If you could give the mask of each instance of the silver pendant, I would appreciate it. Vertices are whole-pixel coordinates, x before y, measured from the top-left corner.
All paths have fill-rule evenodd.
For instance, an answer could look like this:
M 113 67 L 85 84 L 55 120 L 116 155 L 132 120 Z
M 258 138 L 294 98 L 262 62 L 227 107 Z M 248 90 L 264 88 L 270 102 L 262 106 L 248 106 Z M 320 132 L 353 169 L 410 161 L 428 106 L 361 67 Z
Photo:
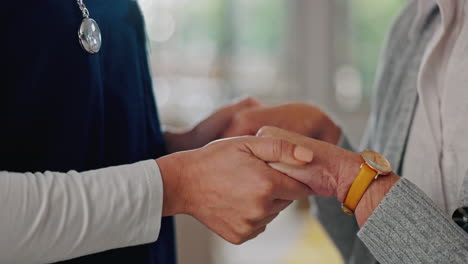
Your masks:
M 99 52 L 102 44 L 101 32 L 99 27 L 95 20 L 91 19 L 92 18 L 85 17 L 82 22 L 78 34 L 80 43 L 84 50 L 91 54 L 95 54 Z
M 97 22 L 89 17 L 89 12 L 82 0 L 76 0 L 78 6 L 82 12 L 83 20 L 80 26 L 78 33 L 79 41 L 84 50 L 91 54 L 95 54 L 99 52 L 102 44 L 101 32 Z

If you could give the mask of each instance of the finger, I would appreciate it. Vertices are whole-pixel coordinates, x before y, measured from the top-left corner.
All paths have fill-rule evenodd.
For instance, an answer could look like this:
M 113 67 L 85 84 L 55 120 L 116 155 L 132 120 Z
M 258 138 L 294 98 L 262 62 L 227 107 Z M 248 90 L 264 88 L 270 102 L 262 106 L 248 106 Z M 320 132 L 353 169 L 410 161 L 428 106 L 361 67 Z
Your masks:
M 269 211 L 273 214 L 278 213 L 282 211 L 287 208 L 287 207 L 293 203 L 293 201 L 289 200 L 287 200 L 277 199 L 273 201 L 273 206 L 272 204 L 271 211 Z
M 215 114 L 212 115 L 208 120 L 214 125 L 225 126 L 223 127 L 227 126 L 228 122 L 231 122 L 231 117 L 237 113 L 261 105 L 258 101 L 252 98 L 247 98 L 237 102 L 233 103 L 225 107 L 224 107 Z M 212 126 L 207 126 L 210 127 Z
M 253 232 L 247 237 L 247 241 L 250 240 L 251 240 L 255 238 L 266 230 L 266 225 L 264 225 Z
M 276 213 L 269 215 L 264 218 L 260 221 L 256 223 L 255 224 L 256 227 L 259 228 L 267 225 L 275 219 L 279 214 L 280 213 Z
M 297 145 L 303 146 L 308 149 L 313 150 L 322 150 L 322 151 L 317 153 L 323 154 L 323 151 L 330 148 L 328 143 L 312 138 L 293 132 L 285 130 L 280 128 L 269 126 L 263 126 L 257 133 L 257 137 L 270 138 L 278 139 L 282 139 Z M 318 161 L 322 155 L 318 155 L 314 158 L 318 163 Z M 289 165 L 294 165 L 293 163 Z
M 260 127 L 262 125 L 255 121 L 256 120 L 252 120 L 257 114 L 251 114 L 251 110 L 255 108 L 259 108 L 263 105 L 258 101 L 252 98 L 248 98 L 243 100 L 235 106 L 239 105 L 233 113 L 234 114 L 239 113 L 232 119 L 229 125 L 222 134 L 222 138 L 226 138 L 233 137 L 249 135 L 254 135 Z
M 235 114 L 260 105 L 260 103 L 254 99 L 250 98 L 246 98 L 236 103 L 231 104 L 222 108 L 203 121 L 193 129 L 194 137 L 192 138 L 201 140 L 202 141 L 194 144 L 196 147 L 200 147 L 210 141 L 217 139 L 222 138 L 223 131 L 232 123 L 232 119 Z
M 250 152 L 255 156 L 260 159 L 267 162 L 278 162 L 285 163 L 291 165 L 302 165 L 308 163 L 312 161 L 314 155 L 313 151 L 300 145 L 296 145 L 289 142 L 287 140 L 274 138 L 259 138 L 253 137 L 245 143 L 248 148 Z
M 293 166 L 282 163 L 268 163 L 268 165 L 276 170 L 281 172 L 286 175 L 306 185 L 310 188 L 312 188 L 313 176 L 314 176 L 309 167 L 305 166 Z
M 288 201 L 297 200 L 301 200 L 307 198 L 313 194 L 313 190 L 306 185 L 286 175 L 275 170 L 274 169 L 271 175 L 274 183 L 274 186 L 272 192 L 272 199 L 290 200 Z
M 228 127 L 223 133 L 224 138 L 241 136 L 250 135 L 255 135 L 259 128 L 261 127 L 262 123 L 257 121 L 256 118 L 259 112 L 255 110 L 245 110 L 235 115 L 231 121 Z

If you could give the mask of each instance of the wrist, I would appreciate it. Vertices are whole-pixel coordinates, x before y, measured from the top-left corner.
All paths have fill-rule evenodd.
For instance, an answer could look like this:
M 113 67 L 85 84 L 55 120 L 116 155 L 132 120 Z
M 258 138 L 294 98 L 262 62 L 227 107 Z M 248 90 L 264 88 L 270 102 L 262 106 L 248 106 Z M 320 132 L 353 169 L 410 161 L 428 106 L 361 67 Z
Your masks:
M 185 153 L 181 152 L 165 156 L 157 159 L 156 161 L 159 167 L 161 174 L 163 185 L 163 203 L 162 216 L 170 216 L 185 213 L 187 205 L 186 204 L 185 194 L 183 188 L 185 171 L 186 169 Z
M 359 227 L 361 227 L 367 220 L 393 186 L 400 178 L 398 175 L 392 172 L 388 175 L 379 177 L 377 180 L 373 181 L 367 190 L 364 194 L 361 200 L 356 207 L 355 214 Z
M 379 204 L 384 197 L 392 187 L 400 178 L 398 175 L 392 172 L 388 175 L 380 175 L 377 180 L 373 180 L 363 194 L 354 211 L 359 226 L 362 226 L 366 222 L 368 218 Z M 339 202 L 343 203 L 347 196 L 351 186 L 356 178 L 361 168 L 361 164 L 365 163 L 360 154 L 352 152 L 344 153 L 338 160 L 342 160 L 339 164 L 339 168 L 336 181 L 337 183 L 336 194 Z
M 336 192 L 337 198 L 339 202 L 343 203 L 346 197 L 351 186 L 359 172 L 361 164 L 365 162 L 363 160 L 360 155 L 360 154 L 352 152 L 348 152 L 343 157 L 340 163 L 336 183 L 337 181 L 337 187 Z

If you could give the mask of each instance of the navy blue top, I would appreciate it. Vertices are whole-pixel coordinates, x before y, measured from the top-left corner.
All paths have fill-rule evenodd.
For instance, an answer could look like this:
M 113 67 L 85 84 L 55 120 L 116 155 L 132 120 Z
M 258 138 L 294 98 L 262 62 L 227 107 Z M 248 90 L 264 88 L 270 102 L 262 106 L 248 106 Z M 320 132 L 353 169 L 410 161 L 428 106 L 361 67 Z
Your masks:
M 76 170 L 82 171 L 156 158 L 166 153 L 154 99 L 146 52 L 146 44 L 143 18 L 135 0 L 85 0 L 92 18 L 96 20 L 102 31 L 103 46 L 98 54 L 90 55 L 81 48 L 77 34 L 83 16 L 74 0 L 26 0 L 26 1 L 2 1 L 1 17 L 0 66 L 0 170 L 24 172 L 49 170 L 58 171 Z M 164 217 L 158 243 L 113 250 L 79 258 L 63 263 L 145 263 L 174 264 L 175 260 L 173 220 Z

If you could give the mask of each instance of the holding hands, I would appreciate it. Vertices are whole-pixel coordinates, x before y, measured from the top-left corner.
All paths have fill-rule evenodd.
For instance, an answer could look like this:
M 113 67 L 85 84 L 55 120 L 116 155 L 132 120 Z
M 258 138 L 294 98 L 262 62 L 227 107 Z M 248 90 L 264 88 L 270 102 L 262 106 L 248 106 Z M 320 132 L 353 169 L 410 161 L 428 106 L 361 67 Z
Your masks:
M 314 151 L 314 161 L 304 166 L 293 166 L 289 164 L 279 162 L 269 163 L 270 166 L 309 186 L 314 192 L 317 195 L 329 197 L 336 196 L 339 201 L 343 201 L 353 181 L 359 170 L 362 160 L 359 154 L 343 149 L 331 144 L 288 131 L 274 127 L 265 127 L 258 131 L 258 137 L 282 139 L 292 143 L 306 147 Z
M 264 127 L 258 133 L 259 137 L 282 139 L 306 147 L 314 152 L 314 157 L 313 161 L 303 166 L 293 166 L 289 164 L 281 163 L 268 163 L 271 167 L 309 186 L 316 195 L 323 196 L 335 196 L 339 202 L 343 203 L 347 195 L 349 190 L 360 170 L 360 166 L 364 161 L 359 154 L 338 147 L 329 143 L 310 138 L 288 131 L 273 127 Z M 390 175 L 383 177 L 371 184 L 358 204 L 354 213 L 359 226 L 362 226 L 394 184 L 399 180 L 399 176 L 392 172 Z
M 302 103 L 293 103 L 270 107 L 260 106 L 244 109 L 236 113 L 222 135 L 224 137 L 232 137 L 246 135 L 255 135 L 259 129 L 265 126 L 273 126 L 297 133 L 302 135 L 331 143 L 336 144 L 341 134 L 339 127 L 324 113 L 318 108 L 314 106 Z
M 259 138 L 250 136 L 216 141 L 196 150 L 177 153 L 157 159 L 162 175 L 164 190 L 163 215 L 187 214 L 192 216 L 204 224 L 213 231 L 231 243 L 239 244 L 255 237 L 265 230 L 267 224 L 271 221 L 294 200 L 302 199 L 312 194 L 310 188 L 295 180 L 268 166 L 267 162 L 279 162 L 296 166 L 306 164 L 312 160 L 313 154 L 310 150 L 281 139 L 269 138 Z
M 362 160 L 359 154 L 345 150 L 335 146 L 341 134 L 340 129 L 318 108 L 304 104 L 290 104 L 273 107 L 265 107 L 253 99 L 246 99 L 238 103 L 225 107 L 218 111 L 185 134 L 166 134 L 168 148 L 173 151 L 188 150 L 163 157 L 157 160 L 163 178 L 164 190 L 163 215 L 187 214 L 192 216 L 229 242 L 239 244 L 255 237 L 264 231 L 267 224 L 271 221 L 294 200 L 303 199 L 313 194 L 324 196 L 336 196 L 339 201 L 343 201 L 359 170 Z M 355 209 L 359 224 L 363 224 L 382 198 L 374 199 L 364 196 L 365 205 Z M 382 187 L 384 195 L 392 185 L 394 181 Z M 238 137 L 221 140 L 209 142 L 223 137 Z M 264 127 L 266 124 L 280 127 Z M 253 137 L 261 127 L 257 137 Z
M 265 126 L 273 126 L 331 143 L 336 144 L 341 134 L 340 128 L 324 113 L 319 109 L 311 105 L 300 103 L 295 103 L 269 107 L 263 105 L 255 99 L 247 98 L 237 102 L 223 107 L 201 122 L 188 132 L 182 134 L 167 132 L 165 136 L 169 152 L 174 152 L 192 149 L 199 148 L 214 140 L 233 137 L 249 135 L 254 136 L 259 129 Z

